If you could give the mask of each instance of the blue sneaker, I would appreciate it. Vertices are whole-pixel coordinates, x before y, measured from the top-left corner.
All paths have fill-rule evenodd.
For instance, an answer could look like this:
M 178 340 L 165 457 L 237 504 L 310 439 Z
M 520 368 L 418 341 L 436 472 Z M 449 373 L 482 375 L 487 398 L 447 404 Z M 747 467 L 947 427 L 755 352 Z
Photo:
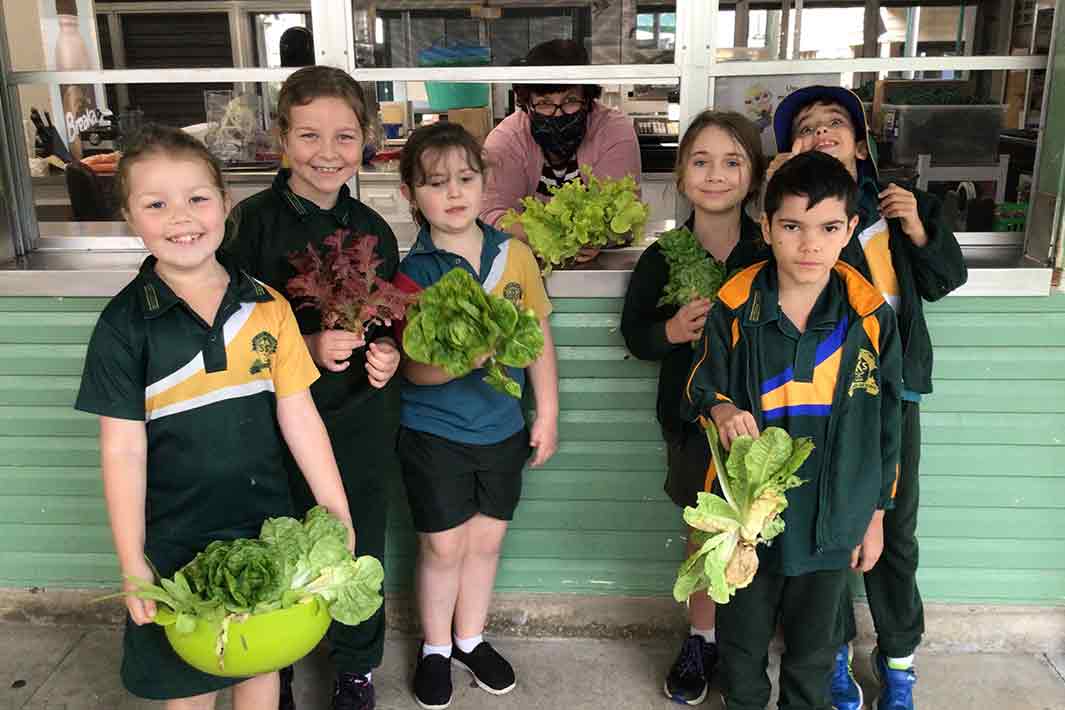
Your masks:
M 834 669 L 831 677 L 830 690 L 831 700 L 834 710 L 863 710 L 863 696 L 861 688 L 855 680 L 851 666 L 851 649 L 849 644 L 845 644 L 837 651 Z
M 874 710 L 915 710 L 912 692 L 917 679 L 913 668 L 905 669 L 893 669 L 889 667 L 885 658 L 874 648 L 872 655 L 872 667 L 874 675 L 881 686 L 880 692 Z

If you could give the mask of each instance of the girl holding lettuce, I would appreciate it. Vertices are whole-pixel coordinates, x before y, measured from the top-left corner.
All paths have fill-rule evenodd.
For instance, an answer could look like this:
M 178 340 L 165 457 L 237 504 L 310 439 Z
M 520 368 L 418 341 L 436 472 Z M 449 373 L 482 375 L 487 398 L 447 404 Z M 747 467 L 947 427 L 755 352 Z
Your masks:
M 199 141 L 176 129 L 149 126 L 119 162 L 114 188 L 125 218 L 150 252 L 136 278 L 106 306 L 92 334 L 75 408 L 99 415 L 101 460 L 105 495 L 119 566 L 126 577 L 125 592 L 138 588 L 135 579 L 169 578 L 213 541 L 257 537 L 265 519 L 292 514 L 287 475 L 280 460 L 287 444 L 316 501 L 323 504 L 347 526 L 349 550 L 354 541 L 347 501 L 329 440 L 308 388 L 319 376 L 301 337 L 292 311 L 284 297 L 242 272 L 233 260 L 215 252 L 222 241 L 229 202 L 219 164 Z M 130 595 L 126 599 L 128 613 L 121 670 L 123 685 L 137 697 L 165 701 L 169 710 L 214 708 L 217 690 L 234 685 L 234 707 L 243 710 L 277 707 L 278 679 L 276 672 L 239 680 L 208 675 L 185 663 L 173 650 L 155 619 L 156 603 Z
M 741 114 L 707 110 L 695 117 L 679 144 L 675 171 L 677 189 L 691 203 L 693 212 L 682 228 L 669 232 L 645 250 L 633 271 L 622 314 L 621 329 L 629 350 L 640 359 L 661 362 L 657 411 L 667 450 L 666 494 L 680 507 L 695 506 L 697 493 L 709 489 L 708 470 L 711 456 L 704 433 L 697 425 L 685 422 L 680 418 L 681 395 L 691 363 L 693 343 L 699 339 L 716 290 L 727 274 L 767 257 L 758 225 L 743 210 L 749 198 L 757 194 L 766 169 L 758 130 Z M 696 593 L 688 600 L 690 631 L 664 683 L 664 693 L 676 702 L 694 705 L 703 702 L 717 658 L 714 602 L 704 593 Z

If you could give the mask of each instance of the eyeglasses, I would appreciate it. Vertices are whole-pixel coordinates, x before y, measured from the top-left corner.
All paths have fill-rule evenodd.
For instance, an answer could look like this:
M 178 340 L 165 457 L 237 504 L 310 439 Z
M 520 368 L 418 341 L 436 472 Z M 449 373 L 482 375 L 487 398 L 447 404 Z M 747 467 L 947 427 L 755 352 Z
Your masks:
M 575 97 L 568 97 L 563 103 L 558 104 L 548 101 L 542 101 L 532 104 L 532 108 L 537 114 L 550 117 L 558 115 L 560 111 L 564 114 L 569 115 L 573 114 L 581 110 L 585 104 L 583 100 Z

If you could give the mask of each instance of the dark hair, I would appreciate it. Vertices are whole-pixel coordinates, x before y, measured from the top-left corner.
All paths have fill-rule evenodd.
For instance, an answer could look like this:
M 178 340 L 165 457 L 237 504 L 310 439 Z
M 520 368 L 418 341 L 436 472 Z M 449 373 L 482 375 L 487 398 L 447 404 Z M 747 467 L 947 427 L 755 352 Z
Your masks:
M 291 128 L 291 111 L 294 106 L 304 106 L 319 98 L 337 98 L 347 103 L 355 114 L 363 134 L 363 144 L 372 142 L 371 135 L 374 125 L 370 119 L 366 98 L 360 85 L 346 72 L 338 68 L 321 65 L 303 67 L 288 77 L 281 88 L 278 100 L 277 117 L 280 134 L 284 137 Z
M 413 195 L 415 188 L 425 184 L 428 172 L 424 159 L 427 153 L 434 152 L 439 159 L 447 149 L 457 148 L 463 150 L 470 169 L 482 175 L 486 174 L 487 166 L 480 143 L 460 123 L 438 122 L 415 129 L 408 138 L 401 152 L 399 167 L 401 181 Z M 412 199 L 411 211 L 416 223 L 423 226 L 426 222 Z
M 741 114 L 731 111 L 717 111 L 709 109 L 701 112 L 694 118 L 686 131 L 679 144 L 674 172 L 678 191 L 682 191 L 687 165 L 694 143 L 705 128 L 716 127 L 728 133 L 743 148 L 751 165 L 751 177 L 748 198 L 758 194 L 764 178 L 767 163 L 762 149 L 760 132 L 752 122 Z
M 282 67 L 299 67 L 313 65 L 315 61 L 313 38 L 311 33 L 307 28 L 300 26 L 294 26 L 285 30 L 282 34 L 279 41 L 280 58 Z
M 808 151 L 795 156 L 782 165 L 772 176 L 766 189 L 764 201 L 764 214 L 770 222 L 786 196 L 805 196 L 808 201 L 807 209 L 811 209 L 825 199 L 834 198 L 844 202 L 847 218 L 851 220 L 858 212 L 858 189 L 855 181 L 845 166 L 831 155 L 818 151 Z
M 588 54 L 583 45 L 572 39 L 554 39 L 540 44 L 532 48 L 524 59 L 515 64 L 519 66 L 567 66 L 588 65 L 590 62 Z M 523 108 L 531 107 L 532 94 L 542 95 L 561 92 L 573 88 L 582 88 L 586 106 L 600 98 L 604 89 L 599 85 L 565 84 L 515 84 L 513 87 L 517 104 Z
M 227 193 L 223 177 L 222 166 L 201 141 L 177 128 L 150 123 L 141 127 L 127 143 L 117 167 L 113 185 L 114 196 L 120 208 L 126 209 L 130 193 L 130 176 L 133 166 L 139 161 L 159 155 L 180 159 L 199 159 L 208 167 L 215 185 L 224 197 Z

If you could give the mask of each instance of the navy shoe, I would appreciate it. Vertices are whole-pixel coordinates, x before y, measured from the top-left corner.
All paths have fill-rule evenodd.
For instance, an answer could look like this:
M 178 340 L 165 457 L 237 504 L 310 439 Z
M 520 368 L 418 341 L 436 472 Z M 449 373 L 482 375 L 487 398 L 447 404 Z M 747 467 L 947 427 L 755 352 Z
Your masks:
M 364 675 L 356 673 L 341 673 L 337 677 L 334 687 L 332 710 L 375 710 L 375 691 L 372 681 Z
M 844 644 L 837 652 L 830 683 L 830 692 L 832 705 L 835 710 L 861 710 L 863 706 L 863 695 L 860 685 L 856 682 L 851 665 L 851 650 L 849 644 Z
M 874 710 L 914 710 L 913 689 L 916 682 L 916 675 L 912 666 L 907 669 L 893 669 L 889 667 L 885 658 L 874 648 L 872 655 L 872 666 L 874 674 L 881 688 Z
M 691 635 L 685 640 L 677 657 L 669 672 L 663 688 L 666 696 L 678 704 L 697 705 L 703 702 L 707 695 L 708 685 L 718 658 L 717 645 L 708 642 L 698 635 Z

